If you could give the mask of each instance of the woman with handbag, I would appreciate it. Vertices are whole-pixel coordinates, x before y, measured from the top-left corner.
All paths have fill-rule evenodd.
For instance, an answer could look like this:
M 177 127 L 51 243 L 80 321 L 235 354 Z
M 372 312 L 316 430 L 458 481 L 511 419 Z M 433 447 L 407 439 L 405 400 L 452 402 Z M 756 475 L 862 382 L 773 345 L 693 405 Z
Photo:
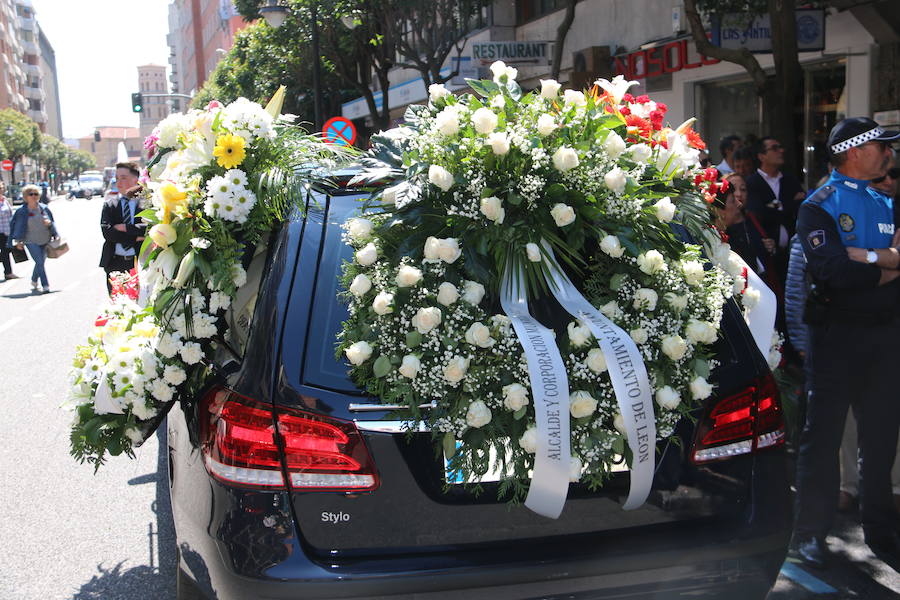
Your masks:
M 58 237 L 51 211 L 39 202 L 40 190 L 36 185 L 25 185 L 22 190 L 25 203 L 14 213 L 11 224 L 11 231 L 7 246 L 11 247 L 14 243 L 19 249 L 26 247 L 35 265 L 31 279 L 32 291 L 36 293 L 40 290 L 38 286 L 39 280 L 42 287 L 41 292 L 46 293 L 50 292 L 48 280 L 44 266 L 48 243 Z
M 0 262 L 2 262 L 5 280 L 9 280 L 19 278 L 13 272 L 10 258 L 11 254 L 11 250 L 7 247 L 7 243 L 10 236 L 10 230 L 13 213 L 13 208 L 9 199 L 5 196 L 6 186 L 4 182 L 0 181 Z

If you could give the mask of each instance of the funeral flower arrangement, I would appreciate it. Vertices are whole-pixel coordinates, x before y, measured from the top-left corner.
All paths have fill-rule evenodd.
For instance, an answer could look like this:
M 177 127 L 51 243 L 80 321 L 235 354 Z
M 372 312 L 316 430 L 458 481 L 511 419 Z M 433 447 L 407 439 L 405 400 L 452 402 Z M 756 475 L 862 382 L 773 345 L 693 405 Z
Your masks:
M 149 227 L 140 255 L 144 258 L 139 274 L 140 297 L 135 293 L 116 294 L 92 330 L 86 344 L 77 348 L 73 363 L 71 405 L 75 416 L 70 438 L 72 454 L 79 460 L 101 465 L 107 455 L 129 454 L 153 432 L 172 403 L 200 390 L 209 372 L 209 357 L 223 341 L 227 328 L 225 315 L 236 292 L 247 280 L 243 261 L 271 228 L 305 197 L 306 186 L 315 177 L 298 169 L 313 163 L 324 167 L 340 158 L 338 151 L 292 125 L 290 116 L 279 116 L 283 89 L 279 91 L 266 108 L 242 98 L 226 106 L 214 101 L 202 110 L 173 114 L 163 120 L 145 143 L 152 158 L 144 183 L 144 209 L 139 215 Z
M 730 296 L 746 294 L 743 268 L 726 247 L 716 247 L 717 267 L 706 262 L 700 245 L 685 242 L 680 230 L 711 243 L 709 203 L 718 186 L 716 172 L 699 169 L 698 155 L 704 144 L 689 122 L 673 129 L 664 125 L 666 105 L 627 92 L 635 82 L 599 80 L 591 91 L 563 90 L 555 80 L 542 80 L 540 89 L 525 94 L 515 80 L 517 70 L 495 62 L 493 80 L 469 81 L 473 94 L 456 97 L 440 85 L 430 86 L 428 105 L 409 107 L 404 125 L 374 137 L 361 181 L 380 184 L 359 214 L 345 223 L 345 237 L 356 253 L 343 274 L 350 316 L 344 323 L 337 352 L 351 363 L 353 381 L 385 403 L 403 405 L 406 418 L 428 422 L 452 469 L 475 479 L 493 468 L 501 472 L 500 495 L 517 501 L 525 496 L 540 444 L 528 361 L 510 318 L 501 307 L 502 283 L 511 277 L 520 281 L 534 314 L 555 327 L 555 340 L 567 374 L 571 457 L 565 457 L 568 478 L 598 488 L 609 476 L 617 462 L 634 457 L 609 371 L 610 355 L 602 351 L 585 319 L 565 315 L 554 302 L 554 272 L 570 275 L 588 301 L 634 342 L 644 363 L 656 406 L 656 440 L 669 439 L 678 420 L 714 390 L 710 378 L 723 305 Z

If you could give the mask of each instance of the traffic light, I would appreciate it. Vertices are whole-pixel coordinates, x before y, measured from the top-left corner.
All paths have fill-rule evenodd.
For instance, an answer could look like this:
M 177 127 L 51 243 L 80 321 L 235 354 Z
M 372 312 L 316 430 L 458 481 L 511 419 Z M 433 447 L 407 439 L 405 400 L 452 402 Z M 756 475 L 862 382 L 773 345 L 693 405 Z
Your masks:
M 97 142 L 101 141 L 101 135 L 99 130 L 95 130 L 94 135 L 94 141 Z
M 142 95 L 140 92 L 131 94 L 132 102 L 132 108 L 133 112 L 138 113 L 143 112 L 143 102 Z

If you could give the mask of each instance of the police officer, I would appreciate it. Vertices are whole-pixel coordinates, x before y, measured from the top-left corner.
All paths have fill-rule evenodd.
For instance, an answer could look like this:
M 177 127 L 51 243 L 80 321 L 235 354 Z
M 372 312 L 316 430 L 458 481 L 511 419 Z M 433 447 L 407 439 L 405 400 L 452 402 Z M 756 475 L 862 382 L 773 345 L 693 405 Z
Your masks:
M 829 556 L 825 538 L 832 525 L 837 506 L 839 483 L 839 449 L 848 408 L 851 404 L 858 423 L 861 479 L 860 510 L 866 544 L 877 554 L 892 559 L 900 559 L 900 540 L 897 536 L 899 521 L 893 503 L 890 475 L 900 424 L 900 406 L 896 374 L 900 359 L 900 254 L 891 244 L 895 227 L 891 200 L 869 188 L 868 182 L 885 174 L 891 158 L 890 144 L 900 137 L 900 132 L 886 131 L 868 118 L 848 118 L 838 123 L 829 134 L 828 145 L 834 170 L 825 184 L 800 206 L 797 229 L 813 284 L 804 316 L 810 328 L 807 362 L 809 398 L 797 465 L 797 516 L 795 537 L 800 558 L 811 567 L 823 568 Z

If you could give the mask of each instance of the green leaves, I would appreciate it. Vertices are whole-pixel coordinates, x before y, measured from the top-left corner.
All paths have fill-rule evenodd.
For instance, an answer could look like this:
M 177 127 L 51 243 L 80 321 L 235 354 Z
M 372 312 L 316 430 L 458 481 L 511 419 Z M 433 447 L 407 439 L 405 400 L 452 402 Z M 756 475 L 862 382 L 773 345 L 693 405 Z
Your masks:
M 373 365 L 373 372 L 376 377 L 382 378 L 386 376 L 392 370 L 392 366 L 391 362 L 389 358 L 381 354 L 376 360 Z
M 466 81 L 471 88 L 479 95 L 483 97 L 488 97 L 500 91 L 500 86 L 492 81 L 488 80 L 484 80 L 466 79 Z

